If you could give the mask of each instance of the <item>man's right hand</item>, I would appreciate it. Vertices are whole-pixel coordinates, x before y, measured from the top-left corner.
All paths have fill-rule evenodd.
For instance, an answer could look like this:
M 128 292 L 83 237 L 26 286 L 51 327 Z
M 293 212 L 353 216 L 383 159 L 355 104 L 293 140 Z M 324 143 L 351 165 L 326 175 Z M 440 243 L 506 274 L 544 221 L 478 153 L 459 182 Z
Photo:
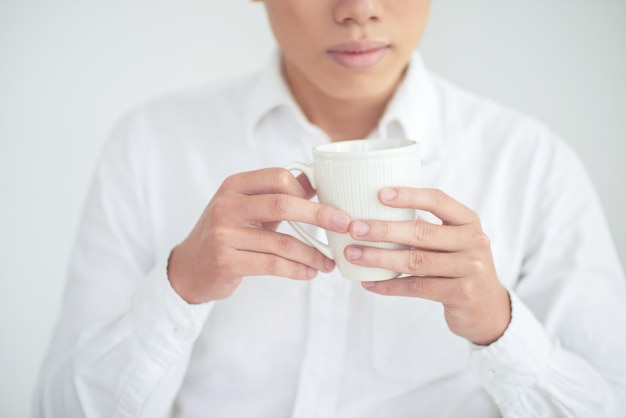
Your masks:
M 199 303 L 226 298 L 234 292 L 244 276 L 269 275 L 305 280 L 314 278 L 318 271 L 330 272 L 334 267 L 334 262 L 312 247 L 289 235 L 276 232 L 276 228 L 281 221 L 294 221 L 312 224 L 327 230 L 343 233 L 348 231 L 351 219 L 346 212 L 308 200 L 315 194 L 305 176 L 295 177 L 288 171 L 280 168 L 270 168 L 233 175 L 225 180 L 204 211 L 199 220 L 186 239 L 171 252 L 168 268 L 168 275 L 172 286 L 179 295 L 189 303 Z

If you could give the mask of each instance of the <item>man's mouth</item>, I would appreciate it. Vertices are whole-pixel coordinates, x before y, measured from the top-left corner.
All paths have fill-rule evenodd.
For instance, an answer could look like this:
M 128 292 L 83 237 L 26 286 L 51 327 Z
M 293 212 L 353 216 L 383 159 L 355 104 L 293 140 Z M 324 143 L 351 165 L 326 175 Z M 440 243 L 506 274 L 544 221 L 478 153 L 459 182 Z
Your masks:
M 377 41 L 351 41 L 335 45 L 327 51 L 328 55 L 337 63 L 342 66 L 349 69 L 367 69 L 373 67 L 381 61 L 390 49 L 390 44 Z

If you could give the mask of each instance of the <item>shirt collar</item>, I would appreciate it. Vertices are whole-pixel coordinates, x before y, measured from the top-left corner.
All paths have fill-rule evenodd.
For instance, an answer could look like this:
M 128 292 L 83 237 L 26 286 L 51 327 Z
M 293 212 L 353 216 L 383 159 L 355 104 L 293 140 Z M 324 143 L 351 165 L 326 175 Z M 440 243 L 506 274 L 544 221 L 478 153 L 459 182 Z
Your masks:
M 245 119 L 247 135 L 249 140 L 253 140 L 255 136 L 255 131 L 264 118 L 268 117 L 280 109 L 288 109 L 298 120 L 301 126 L 308 126 L 309 124 L 304 115 L 296 103 L 283 76 L 280 53 L 277 51 L 272 55 L 264 68 L 257 77 L 256 81 L 253 85 L 249 99 L 245 109 Z
M 420 143 L 423 163 L 433 159 L 441 152 L 441 139 L 438 113 L 439 109 L 438 97 L 430 74 L 426 68 L 419 52 L 415 52 L 412 56 L 404 78 L 388 105 L 378 125 L 377 132 L 372 135 L 381 138 L 404 138 L 416 140 Z M 253 140 L 255 131 L 263 119 L 282 109 L 289 111 L 302 127 L 307 130 L 313 128 L 296 103 L 283 76 L 280 53 L 276 51 L 259 75 L 252 88 L 250 97 L 245 110 L 245 121 L 248 138 Z
M 440 121 L 438 98 L 433 82 L 420 54 L 416 51 L 412 57 L 403 80 L 388 105 L 378 127 L 378 135 L 382 138 L 391 138 L 400 135 L 405 138 L 415 140 L 420 143 L 422 160 L 424 162 L 432 160 L 440 154 L 442 144 L 441 140 Z

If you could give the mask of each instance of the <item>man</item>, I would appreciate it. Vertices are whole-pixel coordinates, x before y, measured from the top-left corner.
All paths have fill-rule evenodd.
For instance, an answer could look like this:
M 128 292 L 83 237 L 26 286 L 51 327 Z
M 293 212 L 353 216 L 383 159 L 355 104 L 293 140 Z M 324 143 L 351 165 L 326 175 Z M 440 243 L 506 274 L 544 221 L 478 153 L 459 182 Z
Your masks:
M 214 416 L 227 417 L 600 416 L 623 416 L 626 412 L 626 342 L 619 330 L 626 328 L 626 285 L 597 198 L 579 162 L 564 143 L 537 122 L 457 89 L 428 72 L 414 53 L 427 21 L 429 0 L 264 0 L 280 53 L 261 75 L 166 98 L 138 109 L 118 125 L 103 154 L 86 207 L 71 267 L 63 312 L 39 385 L 36 409 L 39 416 Z M 353 219 L 347 213 L 310 201 L 314 194 L 307 182 L 278 167 L 291 160 L 308 159 L 310 148 L 322 142 L 367 138 L 409 137 L 422 142 L 422 189 L 387 187 L 377 196 L 384 205 L 418 209 L 422 215 L 416 222 L 400 223 Z M 335 271 L 333 261 L 296 239 L 283 221 L 299 221 L 364 240 L 405 243 L 409 250 L 389 251 L 360 246 L 347 246 L 344 255 L 355 264 L 388 268 L 405 273 L 405 277 L 377 283 L 347 281 Z

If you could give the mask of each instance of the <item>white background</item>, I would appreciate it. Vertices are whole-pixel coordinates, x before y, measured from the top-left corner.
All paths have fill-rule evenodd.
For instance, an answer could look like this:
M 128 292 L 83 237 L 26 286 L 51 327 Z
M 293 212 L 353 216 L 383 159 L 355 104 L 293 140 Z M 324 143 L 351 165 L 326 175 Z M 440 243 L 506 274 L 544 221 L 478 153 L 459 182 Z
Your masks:
M 0 415 L 4 417 L 28 416 L 33 384 L 59 308 L 65 270 L 83 200 L 96 159 L 106 134 L 123 113 L 141 102 L 165 92 L 206 82 L 213 78 L 250 71 L 262 65 L 274 46 L 261 5 L 244 0 L 118 0 L 98 1 L 0 0 Z M 626 2 L 622 0 L 530 0 L 514 2 L 434 0 L 430 24 L 421 48 L 428 65 L 456 83 L 534 115 L 552 127 L 572 144 L 587 166 L 603 202 L 622 261 L 626 261 L 626 168 Z

